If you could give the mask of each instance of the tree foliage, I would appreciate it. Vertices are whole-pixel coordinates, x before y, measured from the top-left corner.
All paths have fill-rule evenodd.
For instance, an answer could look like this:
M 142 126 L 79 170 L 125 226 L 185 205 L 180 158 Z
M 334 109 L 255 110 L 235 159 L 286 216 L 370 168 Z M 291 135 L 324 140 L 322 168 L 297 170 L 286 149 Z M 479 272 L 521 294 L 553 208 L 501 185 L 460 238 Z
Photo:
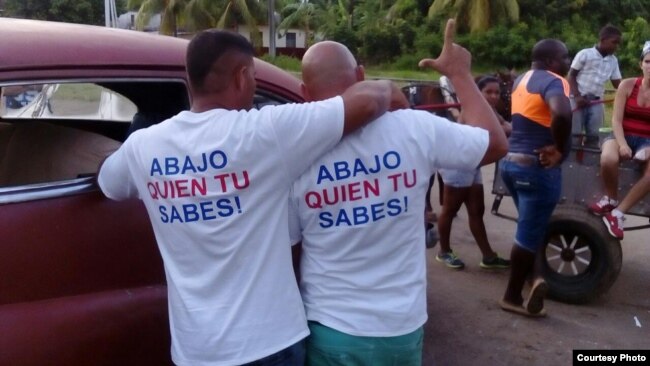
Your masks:
M 598 30 L 609 22 L 623 31 L 623 41 L 617 55 L 624 75 L 638 75 L 638 58 L 643 41 L 650 39 L 650 2 L 646 0 L 359 0 L 274 0 L 282 18 L 278 31 L 283 32 L 290 28 L 302 28 L 311 42 L 326 39 L 339 41 L 347 46 L 365 63 L 374 64 L 394 62 L 400 65 L 416 67 L 416 61 L 420 58 L 439 54 L 445 20 L 451 16 L 456 16 L 458 28 L 457 42 L 467 47 L 473 54 L 473 64 L 483 69 L 510 68 L 529 68 L 531 47 L 542 38 L 555 38 L 564 41 L 572 54 L 598 43 Z M 253 28 L 258 24 L 268 24 L 268 0 L 128 0 L 128 9 L 139 10 L 138 20 L 142 22 L 158 12 L 162 14 L 162 33 L 172 34 L 177 28 L 192 31 L 215 27 L 235 29 L 241 25 Z M 4 15 L 8 16 L 96 24 L 103 24 L 103 0 L 4 0 Z M 259 34 L 252 32 L 253 40 L 259 45 Z M 117 8 L 123 8 L 127 0 L 119 0 Z
M 457 18 L 460 28 L 464 30 L 468 30 L 473 33 L 487 31 L 490 27 L 505 23 L 516 23 L 519 19 L 519 5 L 517 0 L 434 0 L 428 12 L 428 17 L 435 17 L 440 16 Z
M 105 25 L 104 14 L 104 2 L 100 0 L 5 0 L 3 16 L 20 18 L 45 20 L 85 24 L 101 25 Z M 124 1 L 120 0 L 115 3 L 119 11 L 123 11 L 125 7 Z

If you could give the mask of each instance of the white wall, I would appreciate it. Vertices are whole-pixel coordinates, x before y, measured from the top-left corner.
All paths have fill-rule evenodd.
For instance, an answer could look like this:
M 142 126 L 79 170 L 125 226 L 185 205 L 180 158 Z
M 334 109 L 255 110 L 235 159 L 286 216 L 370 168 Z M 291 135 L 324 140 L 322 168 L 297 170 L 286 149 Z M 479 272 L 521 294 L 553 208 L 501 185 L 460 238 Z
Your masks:
M 296 29 L 290 29 L 286 32 L 296 33 L 296 48 L 306 48 L 306 39 L 304 30 Z M 269 27 L 265 25 L 263 26 L 257 26 L 258 30 L 262 32 L 263 40 L 262 47 L 269 47 Z M 279 32 L 276 32 L 276 47 L 282 48 L 286 46 L 286 36 L 280 37 Z M 245 26 L 241 26 L 237 28 L 237 32 L 250 39 L 250 30 Z M 284 30 L 282 33 L 284 34 Z

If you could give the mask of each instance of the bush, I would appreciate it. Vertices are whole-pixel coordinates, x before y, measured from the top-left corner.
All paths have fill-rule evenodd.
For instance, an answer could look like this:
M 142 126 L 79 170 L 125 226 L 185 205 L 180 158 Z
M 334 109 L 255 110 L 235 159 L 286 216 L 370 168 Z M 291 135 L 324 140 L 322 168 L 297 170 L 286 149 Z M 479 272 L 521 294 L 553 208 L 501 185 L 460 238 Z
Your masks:
M 650 26 L 644 18 L 638 17 L 638 18 L 625 21 L 623 32 L 623 40 L 617 55 L 621 71 L 625 77 L 630 77 L 640 75 L 639 65 L 640 57 L 643 45 L 646 40 L 650 39 Z
M 273 59 L 267 54 L 260 57 L 263 60 L 273 64 L 284 70 L 291 71 L 295 71 L 299 72 L 301 69 L 301 60 L 293 57 L 282 55 L 277 56 Z
M 327 32 L 326 39 L 338 42 L 344 45 L 354 54 L 358 54 L 358 45 L 359 41 L 354 31 L 348 28 L 345 24 L 342 23 L 335 26 L 332 30 Z
M 434 31 L 429 28 L 425 27 L 421 27 L 416 34 L 417 35 L 414 41 L 414 48 L 411 52 L 422 55 L 424 57 L 437 57 L 440 53 L 442 49 L 443 42 L 443 38 L 441 33 Z
M 430 55 L 424 55 L 418 52 L 414 53 L 404 54 L 398 57 L 393 63 L 389 65 L 389 68 L 395 70 L 410 70 L 417 71 L 421 70 L 418 65 L 419 61 L 423 58 L 434 57 Z
M 400 38 L 396 27 L 384 24 L 376 24 L 361 31 L 359 36 L 361 45 L 359 48 L 359 57 L 365 64 L 371 64 L 390 63 L 401 54 Z
M 459 43 L 463 45 L 472 52 L 473 60 L 485 66 L 492 66 L 499 69 L 506 68 L 506 69 L 527 67 L 530 63 L 530 52 L 536 40 L 529 38 L 529 30 L 526 24 L 520 23 L 514 26 L 508 27 L 501 25 L 494 27 L 483 33 L 467 34 L 459 37 Z

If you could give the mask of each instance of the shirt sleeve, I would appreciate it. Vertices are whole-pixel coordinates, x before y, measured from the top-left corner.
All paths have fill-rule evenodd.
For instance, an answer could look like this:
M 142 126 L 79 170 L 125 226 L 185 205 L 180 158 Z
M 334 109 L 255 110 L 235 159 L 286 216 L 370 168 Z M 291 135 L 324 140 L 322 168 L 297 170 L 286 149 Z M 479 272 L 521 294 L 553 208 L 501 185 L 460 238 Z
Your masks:
M 487 130 L 476 127 L 454 123 L 448 120 L 424 111 L 411 111 L 418 123 L 422 125 L 422 130 L 426 131 L 426 138 L 428 154 L 428 159 L 432 165 L 432 170 L 441 169 L 447 169 L 470 170 L 478 167 L 486 152 L 489 142 L 489 134 Z
M 288 211 L 289 217 L 289 235 L 291 244 L 294 245 L 302 241 L 302 230 L 299 216 L 298 211 L 297 200 L 294 194 L 294 190 L 292 188 L 289 197 L 289 207 Z
M 622 78 L 622 76 L 620 70 L 618 61 L 616 57 L 614 57 L 615 62 L 614 64 L 614 68 L 611 75 L 610 80 L 621 80 Z
M 117 151 L 116 151 L 106 159 L 100 168 L 98 175 L 98 184 L 103 193 L 109 198 L 115 200 L 126 200 L 124 199 L 139 197 L 139 193 L 131 175 L 128 164 L 128 152 L 129 138 Z
M 550 98 L 554 96 L 563 95 L 568 97 L 570 92 L 570 86 L 566 80 L 558 77 L 553 77 L 543 91 L 542 97 L 546 102 L 548 104 Z
M 342 138 L 344 123 L 344 103 L 342 98 L 338 96 L 324 101 L 308 103 L 283 105 L 272 109 L 273 115 L 271 119 L 272 124 L 289 176 L 290 181 L 297 179 L 306 169 L 322 155 L 333 148 Z
M 581 70 L 584 66 L 585 60 L 585 50 L 580 50 L 576 55 L 572 61 L 570 68 L 577 70 Z

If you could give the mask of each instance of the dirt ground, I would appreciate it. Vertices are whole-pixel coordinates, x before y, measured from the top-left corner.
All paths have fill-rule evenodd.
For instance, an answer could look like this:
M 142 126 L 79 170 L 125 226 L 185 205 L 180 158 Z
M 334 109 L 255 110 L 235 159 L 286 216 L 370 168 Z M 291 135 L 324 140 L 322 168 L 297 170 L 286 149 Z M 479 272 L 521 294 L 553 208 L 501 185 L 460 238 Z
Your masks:
M 594 302 L 586 305 L 570 305 L 550 300 L 546 300 L 547 318 L 531 319 L 502 311 L 497 304 L 504 291 L 508 277 L 508 270 L 490 271 L 479 268 L 480 253 L 469 231 L 466 213 L 463 208 L 453 223 L 451 242 L 452 248 L 467 265 L 463 271 L 451 270 L 435 260 L 438 247 L 427 250 L 428 276 L 428 307 L 429 319 L 425 327 L 423 365 L 482 365 L 486 366 L 511 365 L 543 366 L 572 364 L 572 349 L 650 349 L 650 238 L 650 229 L 626 232 L 623 246 L 623 263 L 621 273 L 609 292 Z M 490 192 L 493 180 L 494 164 L 482 169 L 486 200 L 486 213 L 484 217 L 490 241 L 494 250 L 508 258 L 516 223 L 494 216 L 489 211 L 494 197 Z M 516 211 L 510 198 L 504 198 L 499 212 L 515 215 Z M 648 223 L 648 219 L 631 217 L 625 225 Z

